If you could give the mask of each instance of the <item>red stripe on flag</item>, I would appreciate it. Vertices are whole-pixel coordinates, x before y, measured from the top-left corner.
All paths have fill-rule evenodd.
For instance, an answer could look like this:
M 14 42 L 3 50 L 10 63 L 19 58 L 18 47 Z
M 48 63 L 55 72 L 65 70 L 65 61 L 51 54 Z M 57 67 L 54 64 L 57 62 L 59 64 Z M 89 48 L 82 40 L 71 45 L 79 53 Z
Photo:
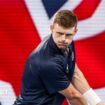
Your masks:
M 91 86 L 94 88 L 98 88 L 105 87 L 105 68 L 104 70 L 105 64 L 105 32 L 102 33 L 94 37 L 83 40 L 77 41 L 75 42 L 76 48 L 76 52 L 77 62 L 79 66 L 83 72 Z
M 102 1 L 100 0 L 84 0 L 79 4 L 81 5 L 79 5 L 73 10 L 75 14 L 76 13 L 78 17 L 78 20 L 83 20 L 88 18 L 92 16 L 100 2 Z
M 0 1 L 0 80 L 2 80 L 10 82 L 14 88 L 18 96 L 20 89 L 20 87 L 21 79 L 24 66 L 26 60 L 31 51 L 37 46 L 40 41 L 40 39 L 38 35 L 37 30 L 35 29 L 30 16 L 29 15 L 26 8 L 24 4 L 25 3 L 20 0 L 4 0 Z

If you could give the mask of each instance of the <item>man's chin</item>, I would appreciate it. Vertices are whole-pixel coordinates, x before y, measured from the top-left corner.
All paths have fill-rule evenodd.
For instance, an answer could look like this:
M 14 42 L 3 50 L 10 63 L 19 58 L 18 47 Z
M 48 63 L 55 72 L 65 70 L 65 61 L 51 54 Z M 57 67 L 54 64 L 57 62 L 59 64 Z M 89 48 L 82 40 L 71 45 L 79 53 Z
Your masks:
M 58 48 L 63 50 L 67 49 L 67 46 L 58 46 Z

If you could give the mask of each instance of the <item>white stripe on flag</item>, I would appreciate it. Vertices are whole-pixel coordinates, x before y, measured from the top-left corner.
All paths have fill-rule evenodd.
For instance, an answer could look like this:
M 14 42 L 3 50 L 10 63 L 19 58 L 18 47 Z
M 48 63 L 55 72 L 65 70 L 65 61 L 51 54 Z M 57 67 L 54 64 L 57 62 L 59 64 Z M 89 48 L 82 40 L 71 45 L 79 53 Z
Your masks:
M 101 0 L 100 4 L 99 5 L 96 9 L 96 10 L 93 15 L 89 18 L 85 20 L 81 21 L 79 21 L 78 26 L 78 31 L 77 34 L 79 35 L 75 35 L 75 39 L 74 37 L 75 40 L 83 39 L 89 37 L 94 36 L 104 31 L 105 31 L 105 0 Z
M 102 100 L 103 101 L 105 102 L 105 88 L 98 88 L 100 89 L 95 89 L 95 91 L 99 96 Z

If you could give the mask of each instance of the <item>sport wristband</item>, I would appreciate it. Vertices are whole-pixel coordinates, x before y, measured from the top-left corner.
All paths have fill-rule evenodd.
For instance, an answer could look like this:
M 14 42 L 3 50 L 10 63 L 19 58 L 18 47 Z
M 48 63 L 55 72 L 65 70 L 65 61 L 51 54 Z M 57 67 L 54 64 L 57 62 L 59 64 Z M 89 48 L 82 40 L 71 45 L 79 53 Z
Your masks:
M 83 96 L 90 105 L 95 105 L 101 102 L 101 100 L 98 96 L 91 87 L 90 89 L 83 94 Z

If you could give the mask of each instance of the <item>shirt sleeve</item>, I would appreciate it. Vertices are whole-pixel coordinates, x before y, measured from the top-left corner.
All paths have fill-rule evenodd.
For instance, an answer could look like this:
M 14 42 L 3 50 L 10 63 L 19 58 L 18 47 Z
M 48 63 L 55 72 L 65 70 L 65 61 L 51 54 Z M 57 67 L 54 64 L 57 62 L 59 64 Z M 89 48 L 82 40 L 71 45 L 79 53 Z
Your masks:
M 40 78 L 41 78 L 44 85 L 47 90 L 50 94 L 52 94 L 59 91 L 63 90 L 69 86 L 70 82 L 68 78 L 64 72 L 64 70 L 62 69 L 64 69 L 61 63 L 63 63 L 57 59 L 56 59 L 52 61 L 55 61 L 53 62 L 49 61 L 49 62 L 46 63 L 48 64 L 44 64 L 44 66 L 42 70 L 40 72 Z

